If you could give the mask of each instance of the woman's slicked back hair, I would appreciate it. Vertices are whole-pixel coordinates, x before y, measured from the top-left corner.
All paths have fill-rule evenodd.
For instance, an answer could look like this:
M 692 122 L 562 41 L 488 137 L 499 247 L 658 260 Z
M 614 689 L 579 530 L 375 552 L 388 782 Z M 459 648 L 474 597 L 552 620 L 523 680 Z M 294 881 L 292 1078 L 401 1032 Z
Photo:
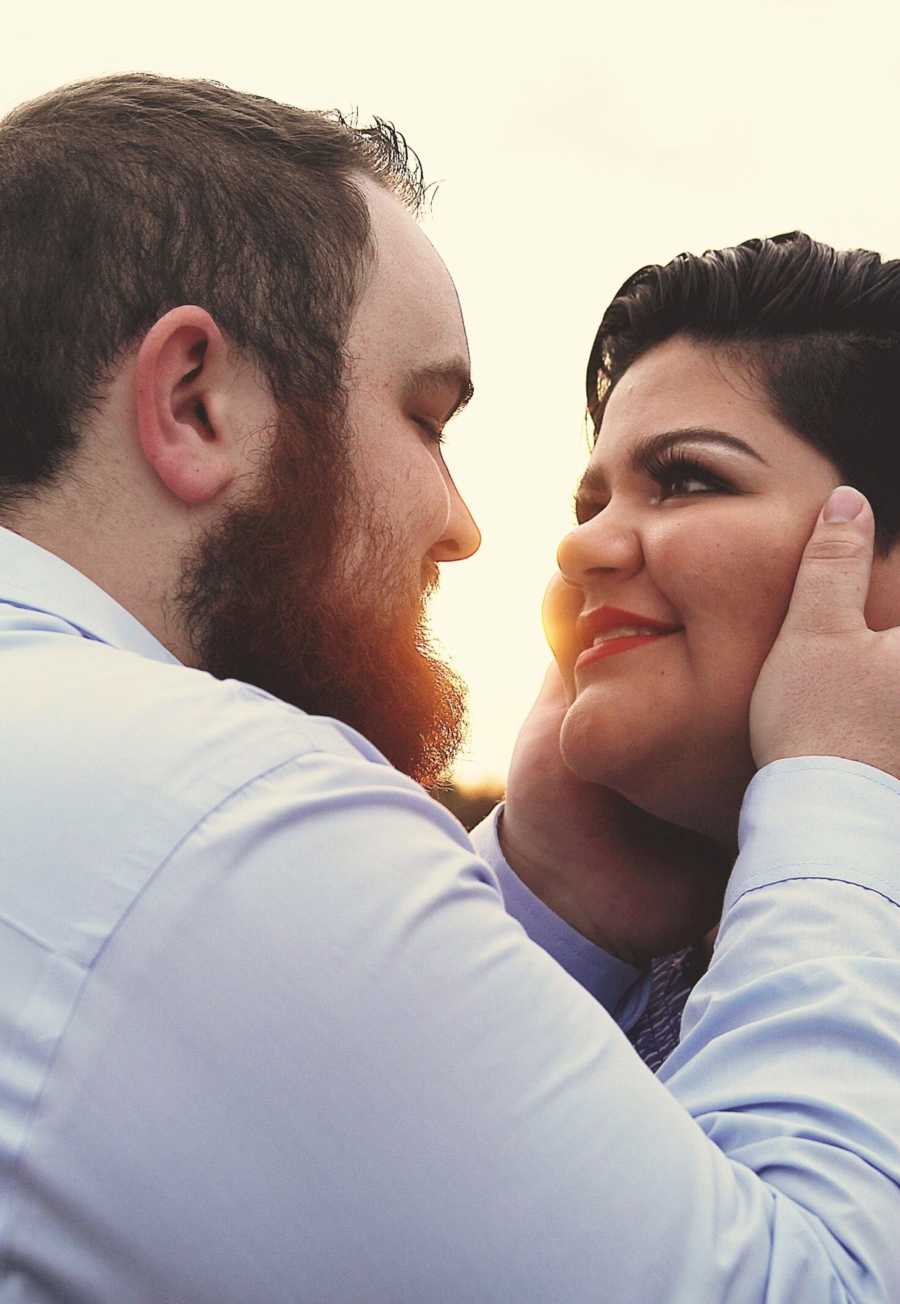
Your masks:
M 587 407 L 597 433 L 612 389 L 631 364 L 656 344 L 677 335 L 714 347 L 745 366 L 766 394 L 775 414 L 834 463 L 840 475 L 867 495 L 875 511 L 879 551 L 886 552 L 900 537 L 900 260 L 883 261 L 878 254 L 864 250 L 838 251 L 798 231 L 697 255 L 683 254 L 666 264 L 643 267 L 628 278 L 606 310 L 591 351 L 587 372 Z

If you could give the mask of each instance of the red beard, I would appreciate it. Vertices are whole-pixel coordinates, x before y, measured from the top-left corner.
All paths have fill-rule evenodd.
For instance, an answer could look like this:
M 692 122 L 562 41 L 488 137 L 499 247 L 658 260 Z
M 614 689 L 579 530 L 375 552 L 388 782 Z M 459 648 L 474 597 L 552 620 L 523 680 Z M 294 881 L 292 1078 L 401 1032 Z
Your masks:
M 375 520 L 361 526 L 361 513 L 346 487 L 351 482 L 340 449 L 317 469 L 295 433 L 283 431 L 276 436 L 268 472 L 259 492 L 230 508 L 185 562 L 176 601 L 195 654 L 195 663 L 221 679 L 234 678 L 256 686 L 309 713 L 334 717 L 355 728 L 382 752 L 394 766 L 427 786 L 447 775 L 467 730 L 465 688 L 456 674 L 432 653 L 424 604 L 439 580 L 437 566 L 427 559 L 410 580 L 410 562 L 397 540 Z M 365 534 L 365 573 L 347 574 L 337 545 L 348 535 L 347 520 Z M 328 483 L 312 485 L 317 471 Z

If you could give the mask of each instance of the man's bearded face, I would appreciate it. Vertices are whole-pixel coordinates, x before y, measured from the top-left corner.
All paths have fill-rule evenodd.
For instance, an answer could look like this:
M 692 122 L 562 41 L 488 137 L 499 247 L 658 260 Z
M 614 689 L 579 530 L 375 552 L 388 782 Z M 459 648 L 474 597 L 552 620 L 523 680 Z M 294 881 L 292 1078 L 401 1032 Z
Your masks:
M 206 535 L 183 568 L 177 602 L 195 650 L 197 664 L 220 679 L 232 678 L 250 683 L 311 714 L 332 716 L 357 729 L 399 769 L 428 786 L 446 774 L 465 734 L 465 690 L 461 681 L 432 651 L 424 607 L 439 578 L 433 560 L 411 555 L 411 546 L 390 523 L 360 509 L 345 444 L 331 437 L 326 455 L 313 464 L 304 435 L 283 418 L 260 489 L 236 505 Z M 353 566 L 352 557 L 365 557 L 365 566 Z

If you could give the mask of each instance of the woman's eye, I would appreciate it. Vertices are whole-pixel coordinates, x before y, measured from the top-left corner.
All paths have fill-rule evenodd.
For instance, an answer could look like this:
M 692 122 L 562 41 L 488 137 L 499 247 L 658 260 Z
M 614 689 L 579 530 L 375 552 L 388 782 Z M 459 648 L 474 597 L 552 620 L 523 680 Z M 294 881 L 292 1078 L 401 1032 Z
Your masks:
M 672 499 L 721 494 L 734 494 L 739 492 L 734 486 L 699 461 L 683 457 L 666 455 L 649 460 L 640 473 L 653 481 L 657 489 L 651 500 L 656 503 Z M 595 498 L 590 491 L 578 491 L 574 499 L 576 525 L 585 524 L 605 509 L 609 501 Z
M 674 497 L 686 497 L 716 493 L 729 492 L 729 486 L 707 468 L 698 462 L 682 459 L 669 459 L 649 467 L 648 472 L 659 487 L 660 492 L 658 496 L 660 501 Z
M 712 489 L 708 482 L 695 476 L 680 474 L 670 476 L 663 480 L 660 487 L 666 491 L 666 496 L 680 496 L 708 492 Z

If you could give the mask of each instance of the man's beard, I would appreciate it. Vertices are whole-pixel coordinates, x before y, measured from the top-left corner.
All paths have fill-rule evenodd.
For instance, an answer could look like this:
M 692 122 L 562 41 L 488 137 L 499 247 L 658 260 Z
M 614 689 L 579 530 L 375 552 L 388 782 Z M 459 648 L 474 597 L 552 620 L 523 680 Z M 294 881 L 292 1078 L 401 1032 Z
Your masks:
M 176 603 L 194 653 L 194 663 L 219 678 L 248 682 L 309 713 L 334 717 L 358 730 L 399 769 L 428 786 L 446 776 L 466 734 L 466 690 L 461 680 L 432 650 L 424 605 L 439 581 L 437 566 L 430 560 L 412 565 L 384 522 L 365 521 L 350 489 L 349 460 L 339 447 L 317 465 L 301 450 L 308 441 L 288 426 L 277 433 L 261 490 L 231 507 L 184 562 Z M 355 574 L 348 574 L 348 541 L 359 560 Z

